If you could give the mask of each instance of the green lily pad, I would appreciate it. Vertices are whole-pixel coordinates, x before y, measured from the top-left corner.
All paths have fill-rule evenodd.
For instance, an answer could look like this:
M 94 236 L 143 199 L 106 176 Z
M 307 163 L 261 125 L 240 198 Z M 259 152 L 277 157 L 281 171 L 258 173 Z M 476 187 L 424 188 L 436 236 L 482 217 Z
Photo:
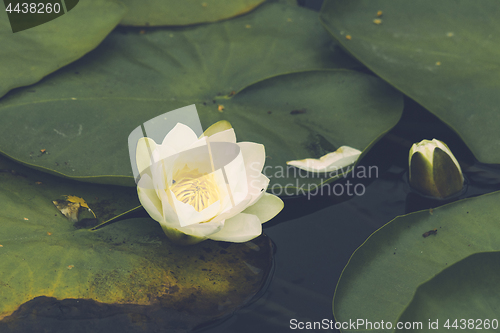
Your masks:
M 4 134 L 0 139 L 0 148 L 3 153 L 26 164 L 54 173 L 82 180 L 134 186 L 126 143 L 129 133 L 139 125 L 155 116 L 193 103 L 197 105 L 204 129 L 219 120 L 226 119 L 232 123 L 239 141 L 252 141 L 265 144 L 270 168 L 285 168 L 287 160 L 318 157 L 343 145 L 364 149 L 397 123 L 403 108 L 401 95 L 377 78 L 352 71 L 304 71 L 308 68 L 340 66 L 347 63 L 333 60 L 327 35 L 316 22 L 316 16 L 308 10 L 279 4 L 269 4 L 244 17 L 206 26 L 176 30 L 160 29 L 143 33 L 136 29 L 114 31 L 97 50 L 33 87 L 34 93 L 22 90 L 5 97 L 0 104 L 0 114 L 4 120 L 0 128 Z M 276 177 L 280 182 L 296 184 L 296 177 Z M 260 82 L 245 90 L 241 90 L 255 82 Z M 299 73 L 282 75 L 294 71 Z
M 356 251 L 345 268 L 338 283 L 333 302 L 333 309 L 336 320 L 340 322 L 349 321 L 349 318 L 362 318 L 372 322 L 389 322 L 394 324 L 393 329 L 381 329 L 376 332 L 393 332 L 397 321 L 412 306 L 415 313 L 415 305 L 410 306 L 419 286 L 433 278 L 442 271 L 469 256 L 478 253 L 500 251 L 500 233 L 498 227 L 498 218 L 500 211 L 497 203 L 500 197 L 500 191 L 487 195 L 459 201 L 431 210 L 422 211 L 398 217 L 375 232 Z M 462 303 L 448 302 L 448 312 L 458 314 Z M 482 305 L 468 302 L 471 317 Z M 450 277 L 446 282 L 461 291 L 457 286 L 459 276 Z M 469 270 L 475 267 L 469 265 L 471 261 L 465 261 L 459 265 L 466 265 Z M 365 327 L 361 327 L 355 332 L 369 332 Z M 497 268 L 490 267 L 493 271 L 497 273 Z M 345 332 L 355 331 L 346 328 Z
M 26 318 L 26 313 L 47 314 L 47 302 L 51 304 L 60 315 L 75 319 L 93 319 L 92 325 L 106 325 L 105 320 L 99 323 L 99 318 L 106 318 L 117 313 L 131 313 L 128 323 L 133 325 L 138 317 L 147 329 L 150 313 L 156 313 L 156 317 L 162 318 L 162 314 L 171 321 L 159 320 L 168 329 L 181 324 L 192 327 L 191 320 L 198 324 L 233 312 L 261 289 L 271 268 L 272 251 L 269 239 L 263 235 L 250 243 L 234 244 L 206 241 L 192 247 L 177 247 L 167 239 L 158 223 L 149 218 L 131 219 L 94 232 L 72 223 L 57 210 L 52 201 L 62 195 L 70 194 L 83 198 L 98 216 L 118 205 L 121 210 L 137 204 L 137 195 L 134 189 L 82 183 L 47 175 L 16 164 L 2 157 L 0 161 L 0 195 L 2 206 L 0 213 L 0 316 L 0 331 L 5 332 L 25 332 L 26 323 L 39 324 L 46 318 Z M 57 311 L 66 301 L 74 311 Z M 61 325 L 58 319 L 52 325 Z
M 498 92 L 500 88 L 500 21 L 492 18 L 500 16 L 500 2 L 493 0 L 482 1 L 480 6 L 473 2 L 445 0 L 405 1 L 376 0 L 346 1 L 326 0 L 320 17 L 327 30 L 354 56 L 379 76 L 426 108 L 457 131 L 478 159 L 485 163 L 500 163 L 498 129 L 500 122 L 500 96 Z M 376 18 L 381 20 L 380 24 L 373 23 Z M 382 16 L 378 18 L 377 11 L 382 11 Z
M 4 95 L 11 89 L 36 83 L 45 76 L 76 60 L 96 47 L 119 22 L 126 12 L 124 7 L 112 1 L 90 0 L 82 1 L 73 10 L 51 21 L 30 29 L 13 34 L 5 10 L 0 10 L 0 97 Z
M 286 161 L 319 156 L 335 150 L 342 145 L 348 145 L 362 150 L 373 143 L 398 122 L 403 107 L 401 95 L 375 77 L 351 71 L 315 71 L 285 75 L 264 81 L 223 102 L 224 112 L 218 112 L 218 105 L 210 101 L 197 103 L 199 112 L 204 128 L 222 119 L 230 121 L 239 140 L 265 144 L 267 157 L 265 173 L 272 179 L 271 188 L 276 184 L 276 189 L 281 195 L 292 194 L 280 191 L 282 187 L 309 189 L 302 184 L 316 184 L 341 175 L 341 171 L 325 175 L 311 174 L 286 167 Z M 24 118 L 23 123 L 39 135 L 24 139 L 22 132 L 6 128 L 4 134 L 9 142 L 18 142 L 14 149 L 3 149 L 9 155 L 24 159 L 26 163 L 54 170 L 66 176 L 93 182 L 104 182 L 134 186 L 126 143 L 128 134 L 139 124 L 157 115 L 193 102 L 189 99 L 177 101 L 127 98 L 81 98 L 46 102 L 42 101 L 20 106 L 5 107 L 2 112 L 5 119 Z M 35 152 L 42 147 L 48 152 L 43 155 Z M 67 116 L 77 121 L 68 124 Z M 302 109 L 304 113 L 294 114 L 296 109 Z M 50 111 L 51 119 L 43 115 Z M 102 119 L 98 124 L 94 119 Z M 107 158 L 99 160 L 99 155 Z
M 447 329 L 448 324 L 449 330 L 458 329 L 462 332 L 475 332 L 480 331 L 498 332 L 499 325 L 498 310 L 500 306 L 500 290 L 498 282 L 500 278 L 499 264 L 500 252 L 491 252 L 472 255 L 444 270 L 429 281 L 421 285 L 411 303 L 401 317 L 399 321 L 410 322 L 423 322 L 423 327 L 419 332 L 436 332 L 435 328 L 430 330 L 428 324 L 430 319 L 433 327 L 437 327 L 441 330 Z
M 397 123 L 402 112 L 403 104 L 401 95 L 377 78 L 357 72 L 341 70 L 296 73 L 269 79 L 249 87 L 233 98 L 224 103 L 224 113 L 215 112 L 214 107 L 208 106 L 199 108 L 202 120 L 209 119 L 208 124 L 224 119 L 231 123 L 239 140 L 263 143 L 266 148 L 266 165 L 263 171 L 271 180 L 268 190 L 277 195 L 300 195 L 309 192 L 319 194 L 320 190 L 317 185 L 337 179 L 347 172 L 348 168 L 328 173 L 309 173 L 286 165 L 286 161 L 311 157 L 318 158 L 345 145 L 365 151 Z M 361 178 L 363 171 L 368 179 L 370 170 L 355 169 L 356 174 Z M 338 194 L 340 189 L 335 189 Z
M 144 1 L 120 0 L 130 9 L 121 22 L 122 25 L 139 26 L 178 26 L 195 24 L 219 21 L 225 19 L 244 14 L 252 10 L 257 6 L 264 2 L 264 0 L 228 0 L 224 1 L 218 0 L 186 0 L 180 1 L 150 0 Z

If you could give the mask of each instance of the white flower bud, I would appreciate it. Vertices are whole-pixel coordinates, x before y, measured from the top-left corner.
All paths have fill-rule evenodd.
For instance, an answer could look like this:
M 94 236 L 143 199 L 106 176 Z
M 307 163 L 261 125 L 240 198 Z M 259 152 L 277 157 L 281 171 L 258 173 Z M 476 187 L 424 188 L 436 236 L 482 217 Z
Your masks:
M 446 198 L 462 190 L 463 186 L 464 180 L 460 165 L 446 144 L 439 140 L 434 139 L 432 140 L 422 140 L 421 142 L 413 144 L 409 153 L 409 177 L 410 185 L 423 194 L 437 198 Z

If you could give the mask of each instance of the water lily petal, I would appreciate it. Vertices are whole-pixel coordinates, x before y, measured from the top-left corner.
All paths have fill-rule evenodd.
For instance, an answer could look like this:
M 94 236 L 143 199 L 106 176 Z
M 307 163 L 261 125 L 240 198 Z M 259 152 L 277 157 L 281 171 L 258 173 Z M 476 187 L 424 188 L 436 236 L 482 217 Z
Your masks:
M 144 137 L 139 139 L 137 143 L 136 154 L 136 162 L 139 174 L 141 173 L 151 165 L 151 157 L 157 146 L 154 140 Z
M 248 178 L 249 186 L 248 184 L 249 190 L 249 194 L 250 194 L 252 198 L 249 204 L 250 205 L 251 205 L 257 201 L 265 192 L 267 188 L 270 181 L 264 174 L 258 174 L 260 175 L 256 178 L 254 179 Z
M 153 163 L 156 163 L 167 158 L 176 154 L 177 154 L 177 152 L 173 147 L 166 145 L 157 145 L 157 148 L 153 151 L 152 155 L 152 159 L 151 159 Z
M 189 146 L 189 150 L 195 148 L 203 146 L 207 146 L 207 137 L 203 137 L 194 142 Z M 209 147 L 205 148 L 208 149 L 208 148 Z
M 258 178 L 258 176 L 262 171 L 265 161 L 266 156 L 265 153 L 265 149 L 264 145 L 251 142 L 240 142 L 236 144 L 240 146 L 242 152 L 246 170 L 247 176 L 252 179 Z
M 214 240 L 218 241 L 239 242 L 245 242 L 259 236 L 262 232 L 262 223 L 256 215 L 241 213 L 229 219 L 224 222 L 224 227 L 218 232 L 208 236 L 208 238 Z
M 358 150 L 347 146 L 342 146 L 334 152 L 327 154 L 323 156 L 319 159 L 305 159 L 301 160 L 287 161 L 287 165 L 291 165 L 300 169 L 311 172 L 326 172 L 337 171 L 343 168 L 354 164 L 359 157 L 362 152 Z
M 232 128 L 231 123 L 225 120 L 221 120 L 216 123 L 212 124 L 210 127 L 205 130 L 202 136 L 211 136 L 219 132 L 221 132 Z
M 222 211 L 218 216 L 214 217 L 211 221 L 216 221 L 214 222 L 222 221 L 226 219 L 229 219 L 235 216 L 240 213 L 248 207 L 252 199 L 250 195 L 246 198 L 233 207 L 232 206 L 227 209 Z
M 162 207 L 161 201 L 158 197 L 156 191 L 154 190 L 150 176 L 146 174 L 147 175 L 143 175 L 138 183 L 138 187 L 137 187 L 139 199 L 142 205 L 151 217 L 155 220 L 159 222 L 163 222 Z
M 209 137 L 210 142 L 227 142 L 236 143 L 236 136 L 233 128 L 231 128 L 214 134 Z
M 169 159 L 164 159 L 151 165 L 151 176 L 154 188 L 159 192 L 165 192 L 164 191 L 171 185 L 172 181 L 172 166 L 174 163 L 176 161 L 171 158 Z M 159 198 L 160 194 L 158 193 Z
M 196 237 L 201 237 L 205 238 L 211 235 L 220 231 L 224 226 L 224 221 L 220 221 L 216 222 L 210 221 L 212 222 L 200 223 L 183 227 L 179 227 L 174 229 L 188 235 Z
M 207 239 L 207 237 L 201 236 L 199 237 L 187 234 L 175 228 L 172 228 L 161 225 L 164 232 L 171 241 L 178 245 L 191 245 L 196 244 Z
M 176 152 L 180 152 L 187 149 L 194 143 L 199 140 L 194 131 L 189 127 L 181 123 L 177 123 L 175 127 L 166 135 L 163 141 L 160 149 L 165 147 L 169 147 L 176 151 Z
M 284 202 L 278 197 L 274 195 L 264 192 L 264 195 L 254 204 L 246 208 L 243 213 L 247 214 L 251 214 L 257 216 L 262 223 L 266 222 L 271 219 L 275 216 L 282 210 L 284 206 Z
M 163 221 L 161 222 L 162 226 L 173 227 L 180 227 L 179 219 L 176 211 L 172 203 L 172 199 L 169 195 L 165 190 L 161 191 L 155 190 L 162 203 L 162 207 Z
M 226 164 L 223 168 L 225 175 L 225 179 L 229 187 L 233 202 L 234 205 L 238 205 L 241 201 L 245 200 L 249 192 L 247 180 L 247 175 L 246 168 L 243 156 L 241 150 L 240 150 L 237 156 L 230 162 Z M 234 145 L 237 150 L 238 146 Z

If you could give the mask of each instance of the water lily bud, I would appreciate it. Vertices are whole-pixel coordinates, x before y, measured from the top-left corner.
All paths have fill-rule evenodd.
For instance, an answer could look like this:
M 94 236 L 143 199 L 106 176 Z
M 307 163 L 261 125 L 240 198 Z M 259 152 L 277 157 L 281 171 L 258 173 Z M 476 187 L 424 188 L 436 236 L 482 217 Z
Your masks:
M 423 140 L 419 143 L 416 143 L 411 147 L 409 155 L 409 180 L 411 186 L 423 194 L 437 198 L 445 198 L 454 194 L 462 190 L 464 181 L 463 175 L 460 166 L 458 162 L 446 144 L 438 140 L 434 139 L 432 140 Z

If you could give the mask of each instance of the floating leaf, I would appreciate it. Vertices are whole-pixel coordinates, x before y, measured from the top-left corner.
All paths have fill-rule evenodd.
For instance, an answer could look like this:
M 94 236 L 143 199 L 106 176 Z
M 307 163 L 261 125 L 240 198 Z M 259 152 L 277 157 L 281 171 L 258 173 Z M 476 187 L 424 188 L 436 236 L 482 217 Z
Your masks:
M 438 1 L 427 0 L 419 1 L 364 0 L 354 1 L 326 0 L 322 9 L 321 19 L 328 31 L 353 55 L 379 76 L 429 110 L 457 131 L 478 159 L 485 163 L 500 163 L 500 152 L 498 145 L 498 128 L 500 124 L 500 96 L 498 92 L 500 87 L 500 20 L 495 19 L 500 15 L 500 3 L 495 0 L 482 0 L 480 6 L 473 2 L 448 0 Z M 372 22 L 378 11 L 383 11 L 383 24 L 377 25 Z
M 5 10 L 0 10 L 0 97 L 4 95 L 11 89 L 36 83 L 45 76 L 76 60 L 96 47 L 118 23 L 126 12 L 124 7 L 112 1 L 94 0 L 82 1 L 69 13 L 36 27 L 13 34 Z M 31 87 L 27 93 L 34 92 Z
M 500 278 L 499 264 L 500 256 L 500 252 L 482 253 L 472 255 L 444 270 L 430 280 L 419 286 L 413 299 L 400 318 L 404 322 L 423 322 L 423 328 L 427 328 L 430 320 L 433 328 L 438 327 L 442 330 L 447 328 L 443 325 L 448 324 L 452 331 L 454 322 L 463 331 L 476 332 L 480 330 L 488 332 L 497 332 L 500 327 L 498 316 L 498 310 L 500 306 L 500 290 L 498 282 Z
M 372 76 L 345 70 L 305 71 L 311 68 L 332 68 L 346 65 L 330 49 L 329 37 L 320 26 L 314 13 L 304 9 L 274 3 L 266 5 L 243 17 L 215 24 L 175 30 L 160 29 L 142 34 L 136 29 L 123 29 L 113 32 L 97 50 L 34 87 L 35 93 L 17 92 L 0 102 L 0 114 L 5 121 L 0 126 L 4 134 L 0 139 L 0 148 L 4 153 L 32 166 L 61 175 L 81 180 L 134 186 L 126 143 L 129 132 L 146 121 L 171 110 L 196 103 L 204 129 L 221 120 L 229 120 L 234 127 L 238 140 L 262 143 L 266 147 L 268 175 L 272 177 L 271 188 L 276 182 L 277 188 L 302 186 L 310 183 L 314 188 L 327 178 L 310 179 L 276 175 L 280 168 L 286 172 L 286 161 L 307 156 L 318 157 L 345 144 L 365 149 L 398 122 L 402 111 L 402 96 L 380 80 Z M 43 148 L 51 153 L 40 156 L 31 153 Z M 223 113 L 218 110 L 222 100 L 224 107 Z M 304 113 L 294 114 L 293 110 L 304 110 Z M 246 24 L 252 25 L 252 29 L 246 29 Z
M 72 222 L 76 222 L 84 218 L 79 214 L 86 211 L 91 213 L 94 219 L 96 216 L 92 210 L 90 209 L 88 205 L 83 198 L 75 197 L 77 196 L 66 195 L 63 200 L 58 200 L 52 201 L 58 210 Z
M 71 191 L 85 198 L 99 197 L 91 206 L 101 211 L 100 215 L 106 216 L 104 205 L 111 211 L 113 201 L 119 202 L 123 207 L 137 205 L 137 195 L 135 189 L 81 183 L 42 174 L 0 158 L 0 169 L 16 169 L 19 175 L 0 173 L 0 197 L 2 204 L 0 215 L 0 238 L 2 259 L 0 263 L 0 319 L 0 332 L 26 332 L 27 327 L 49 329 L 59 326 L 61 318 L 76 319 L 79 325 L 87 325 L 86 331 L 104 331 L 107 324 L 107 318 L 119 313 L 127 314 L 125 321 L 134 328 L 139 317 L 142 329 L 152 331 L 154 325 L 163 325 L 161 330 L 180 327 L 191 328 L 195 325 L 229 314 L 246 302 L 261 289 L 271 268 L 272 253 L 270 240 L 263 235 L 250 243 L 235 244 L 207 241 L 193 247 L 178 247 L 169 242 L 158 223 L 149 218 L 126 220 L 95 232 L 80 228 L 59 215 L 49 199 L 58 193 Z M 48 318 L 55 316 L 51 309 L 57 309 L 56 320 L 47 323 Z M 33 185 L 35 179 L 42 179 L 44 186 Z M 157 318 L 151 322 L 143 318 Z M 123 324 L 123 318 L 115 322 Z M 64 311 L 68 306 L 73 311 Z
M 247 13 L 263 2 L 265 0 L 185 0 L 181 1 L 175 0 L 149 0 L 143 1 L 123 0 L 121 1 L 130 9 L 121 22 L 122 25 L 141 26 L 178 26 L 195 24 L 218 21 Z
M 349 318 L 363 318 L 368 321 L 396 323 L 409 307 L 419 287 L 440 273 L 449 276 L 443 272 L 454 264 L 465 265 L 467 270 L 473 270 L 475 266 L 469 261 L 459 262 L 474 254 L 500 251 L 500 232 L 498 227 L 500 212 L 498 204 L 500 192 L 459 201 L 431 210 L 422 211 L 398 217 L 375 232 L 354 253 L 346 266 L 338 283 L 333 302 L 333 309 L 336 320 L 340 322 L 349 321 Z M 481 303 L 467 302 L 468 312 L 463 312 L 462 303 L 446 301 L 447 312 L 440 313 L 468 314 L 468 318 L 474 318 L 475 311 L 481 308 Z M 421 302 L 416 302 L 409 313 L 426 312 L 418 307 Z M 439 308 L 437 301 L 428 300 L 427 309 Z M 361 327 L 357 330 L 346 329 L 342 332 L 367 332 L 371 330 Z M 423 237 L 430 230 L 437 229 L 433 237 Z M 395 323 L 394 328 L 377 330 L 379 332 L 395 332 Z

